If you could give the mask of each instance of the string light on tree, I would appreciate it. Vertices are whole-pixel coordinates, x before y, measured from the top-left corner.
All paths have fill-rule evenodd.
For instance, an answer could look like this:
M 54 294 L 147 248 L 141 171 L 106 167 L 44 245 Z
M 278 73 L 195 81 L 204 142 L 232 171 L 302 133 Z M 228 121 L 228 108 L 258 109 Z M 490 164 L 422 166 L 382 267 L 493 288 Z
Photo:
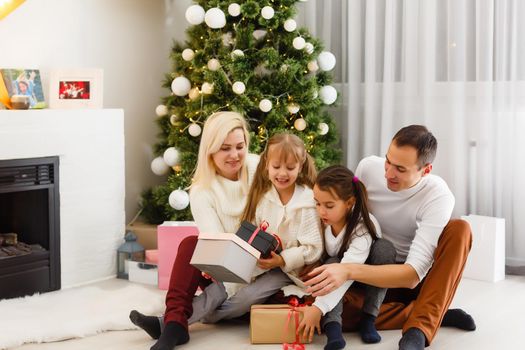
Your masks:
M 173 80 L 171 85 L 171 89 L 174 94 L 178 96 L 183 96 L 187 95 L 191 88 L 191 84 L 189 80 L 185 77 L 183 76 L 179 76 Z
M 163 159 L 166 164 L 171 167 L 175 166 L 178 163 L 179 159 L 179 154 L 178 150 L 174 147 L 169 147 L 164 151 L 163 155 Z
M 259 109 L 264 112 L 269 112 L 272 108 L 272 102 L 268 99 L 264 99 L 260 101 L 259 105 Z
M 246 88 L 244 83 L 239 81 L 238 81 L 234 83 L 232 87 L 233 92 L 239 95 L 244 93 Z
M 291 32 L 292 32 L 297 28 L 297 24 L 295 20 L 293 19 L 287 19 L 284 23 L 284 27 L 286 31 Z
M 218 71 L 216 70 L 220 69 L 221 65 L 218 59 L 212 58 L 207 62 L 207 66 L 209 70 L 214 71 Z
M 236 3 L 233 3 L 228 6 L 228 12 L 232 17 L 236 17 L 240 15 L 241 11 L 241 7 L 240 5 Z
M 174 191 L 170 194 L 168 199 L 170 206 L 174 208 L 176 210 L 182 210 L 186 208 L 189 204 L 189 196 L 187 192 L 179 189 Z
M 192 49 L 188 48 L 187 48 L 183 50 L 182 54 L 182 58 L 186 61 L 190 61 L 194 58 L 195 54 L 195 53 Z
M 224 12 L 221 9 L 217 8 L 212 8 L 207 11 L 206 11 L 204 19 L 205 23 L 211 28 L 214 29 L 218 29 L 223 28 L 226 24 L 226 20 Z
M 205 10 L 199 5 L 193 5 L 189 7 L 188 7 L 185 14 L 186 19 L 190 24 L 195 25 L 201 24 L 204 21 L 205 17 Z
M 273 8 L 270 6 L 264 6 L 261 10 L 261 15 L 263 18 L 268 20 L 274 17 L 275 12 Z
M 318 124 L 318 131 L 320 135 L 326 135 L 328 133 L 329 129 L 329 128 L 328 124 L 322 122 Z
M 190 135 L 194 137 L 198 137 L 201 133 L 202 129 L 199 124 L 193 123 L 188 127 L 188 131 Z
M 166 175 L 168 172 L 170 168 L 169 167 L 165 162 L 162 156 L 161 156 L 154 158 L 151 164 L 151 169 L 153 173 L 159 176 Z
M 299 118 L 295 120 L 294 125 L 295 129 L 299 130 L 297 131 L 302 131 L 306 129 L 307 124 L 304 118 Z
M 155 108 L 155 112 L 158 117 L 160 117 L 164 116 L 168 114 L 168 109 L 165 105 L 161 104 Z

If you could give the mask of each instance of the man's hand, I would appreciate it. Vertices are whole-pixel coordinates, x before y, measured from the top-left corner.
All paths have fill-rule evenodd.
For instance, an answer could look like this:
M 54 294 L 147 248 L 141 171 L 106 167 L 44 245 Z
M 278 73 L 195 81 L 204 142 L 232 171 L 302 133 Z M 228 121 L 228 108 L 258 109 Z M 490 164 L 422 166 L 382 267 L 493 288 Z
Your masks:
M 335 263 L 329 264 L 318 267 L 308 274 L 309 279 L 304 282 L 308 287 L 306 291 L 315 297 L 325 295 L 331 292 L 339 287 L 348 280 L 348 267 L 346 264 Z
M 297 310 L 303 313 L 303 318 L 299 324 L 298 333 L 300 334 L 301 331 L 303 331 L 303 339 L 307 339 L 311 342 L 313 339 L 314 331 L 317 329 L 318 334 L 321 334 L 320 322 L 322 315 L 321 310 L 315 306 L 308 306 L 304 307 L 298 307 Z
M 276 267 L 284 267 L 285 265 L 284 259 L 279 255 L 272 251 L 271 253 L 271 257 L 265 259 L 261 258 L 257 260 L 257 266 L 263 269 L 268 269 L 268 270 L 272 269 Z

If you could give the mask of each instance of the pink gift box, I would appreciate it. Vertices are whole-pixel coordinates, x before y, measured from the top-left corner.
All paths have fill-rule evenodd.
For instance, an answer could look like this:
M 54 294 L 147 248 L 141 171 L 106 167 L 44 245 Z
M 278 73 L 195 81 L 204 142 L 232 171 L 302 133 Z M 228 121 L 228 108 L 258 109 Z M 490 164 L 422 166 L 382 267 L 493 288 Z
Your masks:
M 149 264 L 153 264 L 158 265 L 159 257 L 158 249 L 154 249 L 156 250 L 146 250 L 145 253 L 145 262 Z
M 167 290 L 169 285 L 173 264 L 175 260 L 179 245 L 184 238 L 191 236 L 198 236 L 199 231 L 194 222 L 186 221 L 167 221 L 157 227 L 158 260 L 158 285 L 159 289 Z

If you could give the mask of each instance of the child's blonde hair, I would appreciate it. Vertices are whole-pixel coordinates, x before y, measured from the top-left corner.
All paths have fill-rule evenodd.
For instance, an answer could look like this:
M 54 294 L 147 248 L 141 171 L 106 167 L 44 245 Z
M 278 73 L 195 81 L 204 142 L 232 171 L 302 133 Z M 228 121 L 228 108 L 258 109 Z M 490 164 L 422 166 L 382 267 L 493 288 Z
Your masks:
M 268 164 L 271 151 L 272 155 L 277 155 L 282 162 L 286 162 L 289 157 L 293 157 L 301 165 L 301 170 L 296 181 L 298 185 L 305 185 L 312 188 L 316 177 L 316 171 L 313 159 L 306 151 L 304 143 L 300 138 L 295 135 L 287 133 L 281 133 L 275 135 L 269 139 L 264 150 L 261 154 L 259 163 L 249 192 L 246 206 L 240 221 L 245 221 L 253 222 L 255 218 L 255 214 L 257 206 L 263 195 L 271 188 L 272 184 L 269 178 L 268 169 Z
M 247 123 L 243 116 L 236 112 L 225 111 L 227 112 L 217 112 L 208 117 L 204 125 L 203 131 L 200 143 L 197 164 L 191 187 L 196 186 L 209 187 L 211 180 L 217 175 L 217 170 L 214 162 L 212 158 L 213 154 L 219 151 L 229 133 L 236 129 L 240 129 L 243 131 L 246 148 L 248 151 L 250 138 Z M 248 173 L 245 161 L 240 171 L 239 181 L 243 181 L 246 191 L 248 186 Z

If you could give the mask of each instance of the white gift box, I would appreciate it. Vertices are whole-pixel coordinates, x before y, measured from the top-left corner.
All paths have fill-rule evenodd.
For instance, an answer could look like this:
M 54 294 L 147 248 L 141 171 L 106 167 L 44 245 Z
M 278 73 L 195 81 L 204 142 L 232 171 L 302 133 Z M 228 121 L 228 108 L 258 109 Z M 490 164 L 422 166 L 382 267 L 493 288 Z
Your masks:
M 256 265 L 257 260 L 260 256 L 260 252 L 236 235 L 231 233 L 200 233 L 198 237 L 198 241 L 190 263 L 192 265 L 211 276 L 218 281 L 226 282 L 249 283 Z
M 129 275 L 129 281 L 134 282 L 155 285 L 157 285 L 158 281 L 158 270 L 157 265 L 142 262 L 132 261 L 127 261 L 128 265 Z
M 495 282 L 505 279 L 505 219 L 499 218 L 475 215 L 461 216 L 461 218 L 469 223 L 472 229 L 473 241 L 472 248 L 470 253 L 463 273 L 463 277 L 472 279 Z

